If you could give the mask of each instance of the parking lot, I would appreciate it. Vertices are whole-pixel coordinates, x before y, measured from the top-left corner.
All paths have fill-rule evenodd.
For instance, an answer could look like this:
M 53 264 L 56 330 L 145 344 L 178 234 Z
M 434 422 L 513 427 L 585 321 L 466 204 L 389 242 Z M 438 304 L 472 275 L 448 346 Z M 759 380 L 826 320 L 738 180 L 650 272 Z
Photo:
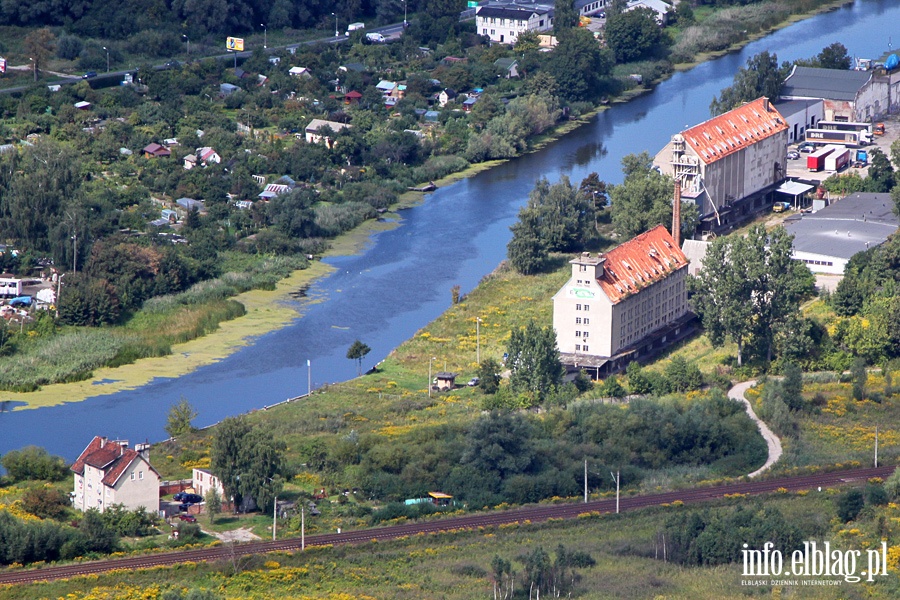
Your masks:
M 890 147 L 893 142 L 900 138 L 900 116 L 895 115 L 878 121 L 885 123 L 885 134 L 881 136 L 874 136 L 871 144 L 863 148 L 871 154 L 872 149 L 877 148 L 890 158 Z M 820 182 L 835 174 L 828 171 L 810 172 L 807 168 L 806 158 L 809 153 L 800 153 L 799 159 L 791 160 L 786 160 L 787 166 L 787 177 L 794 179 L 801 179 L 812 182 Z M 841 171 L 841 174 L 856 173 L 863 177 L 867 177 L 868 167 L 859 168 L 851 166 Z M 788 151 L 797 151 L 799 144 L 792 144 L 788 147 Z M 895 169 L 900 169 L 900 165 L 894 165 Z M 856 149 L 851 149 L 854 157 Z

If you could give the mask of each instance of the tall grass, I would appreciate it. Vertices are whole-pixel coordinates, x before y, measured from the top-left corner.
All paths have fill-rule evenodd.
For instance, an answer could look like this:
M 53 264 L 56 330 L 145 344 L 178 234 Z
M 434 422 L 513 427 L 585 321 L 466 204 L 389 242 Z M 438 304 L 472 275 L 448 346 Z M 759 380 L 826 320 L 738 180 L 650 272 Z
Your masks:
M 112 360 L 125 345 L 134 341 L 132 337 L 119 334 L 107 329 L 94 329 L 68 332 L 43 340 L 35 340 L 25 343 L 16 354 L 0 359 L 0 389 L 15 391 L 33 391 L 42 385 L 51 383 L 75 381 L 89 377 L 93 369 L 103 366 Z

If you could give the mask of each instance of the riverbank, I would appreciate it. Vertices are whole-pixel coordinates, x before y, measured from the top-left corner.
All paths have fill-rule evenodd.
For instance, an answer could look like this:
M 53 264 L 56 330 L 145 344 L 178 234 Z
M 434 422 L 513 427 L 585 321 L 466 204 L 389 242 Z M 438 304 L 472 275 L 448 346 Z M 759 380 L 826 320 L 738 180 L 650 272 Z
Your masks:
M 370 241 L 372 232 L 397 227 L 402 220 L 402 208 L 424 202 L 424 195 L 409 192 L 402 197 L 401 203 L 394 207 L 395 213 L 386 214 L 383 221 L 368 223 L 352 234 L 344 237 L 335 243 L 335 248 L 327 255 L 342 256 L 358 253 Z M 115 370 L 107 374 L 106 369 L 97 371 L 93 381 L 101 384 L 79 389 L 76 395 L 69 395 L 69 391 L 62 389 L 70 386 L 49 386 L 50 396 L 58 395 L 66 397 L 66 401 L 76 401 L 88 396 L 95 396 L 102 387 L 103 393 L 109 393 L 122 389 L 133 389 L 134 385 L 122 383 L 126 380 Z M 245 318 L 194 343 L 202 349 L 208 365 L 224 358 L 246 343 L 243 339 L 220 342 L 219 337 L 236 325 L 248 322 L 250 318 Z M 173 348 L 173 357 L 152 360 L 173 363 L 158 376 L 176 377 L 192 371 L 202 364 L 196 349 L 179 345 Z M 246 336 L 251 337 L 277 329 L 296 319 L 297 313 L 287 308 L 286 315 L 269 322 L 252 323 L 246 326 Z M 534 147 L 544 146 L 563 137 L 584 123 L 589 123 L 594 115 L 587 114 L 577 121 L 568 122 L 557 128 L 552 134 L 535 141 Z M 439 182 L 441 186 L 448 186 L 453 182 L 492 168 L 507 161 L 494 161 L 471 166 L 465 170 L 447 177 Z M 290 288 L 281 295 L 276 294 L 266 295 L 266 301 L 284 306 Z M 35 397 L 29 393 L 19 396 L 7 395 L 7 399 L 35 402 Z M 188 365 L 181 358 L 182 353 L 197 358 L 197 363 Z M 519 189 L 515 196 L 524 198 L 527 192 Z M 644 94 L 646 90 L 631 90 L 634 95 Z M 302 279 L 308 283 L 315 280 L 315 276 L 308 274 L 310 279 Z M 49 403 L 60 403 L 58 399 L 50 398 Z M 491 263 L 496 265 L 497 259 L 492 258 Z M 324 301 L 328 298 L 320 298 L 316 301 Z M 137 365 L 142 365 L 147 361 L 143 361 Z M 616 102 L 628 100 L 624 98 Z

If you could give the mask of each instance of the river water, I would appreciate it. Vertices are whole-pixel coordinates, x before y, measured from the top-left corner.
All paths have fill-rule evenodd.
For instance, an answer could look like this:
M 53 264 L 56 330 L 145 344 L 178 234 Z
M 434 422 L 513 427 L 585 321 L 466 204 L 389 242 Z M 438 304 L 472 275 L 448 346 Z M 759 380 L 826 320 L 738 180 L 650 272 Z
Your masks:
M 607 182 L 621 183 L 621 157 L 646 150 L 654 155 L 675 132 L 708 119 L 711 99 L 731 82 L 735 73 L 750 57 L 764 50 L 776 53 L 780 61 L 811 57 L 835 41 L 846 45 L 852 57 L 879 58 L 890 46 L 892 33 L 900 34 L 900 4 L 894 0 L 860 0 L 856 3 L 782 29 L 736 52 L 678 74 L 659 85 L 655 91 L 623 105 L 617 105 L 548 147 L 433 192 L 422 205 L 402 211 L 400 227 L 374 235 L 361 255 L 327 259 L 337 270 L 311 287 L 308 295 L 328 301 L 306 305 L 303 316 L 281 330 L 259 336 L 253 343 L 221 361 L 178 378 L 154 380 L 138 389 L 93 397 L 81 402 L 40 409 L 0 413 L 0 454 L 32 443 L 73 461 L 94 434 L 138 441 L 163 439 L 167 409 L 184 395 L 199 413 L 193 424 L 202 426 L 305 393 L 309 374 L 314 387 L 355 377 L 356 365 L 344 356 L 351 343 L 358 338 L 373 348 L 362 364 L 367 369 L 449 307 L 454 284 L 467 293 L 505 257 L 505 247 L 511 235 L 509 229 L 538 177 L 547 177 L 552 183 L 565 174 L 576 184 L 594 170 Z

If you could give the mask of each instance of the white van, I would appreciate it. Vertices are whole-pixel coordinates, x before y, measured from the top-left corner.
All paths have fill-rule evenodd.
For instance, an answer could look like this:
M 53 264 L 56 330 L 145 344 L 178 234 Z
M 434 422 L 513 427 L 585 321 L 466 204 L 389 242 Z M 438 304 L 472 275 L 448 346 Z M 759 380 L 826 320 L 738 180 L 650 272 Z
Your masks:
M 365 35 L 369 42 L 376 43 L 384 43 L 387 39 L 380 33 L 369 33 Z
M 353 23 L 349 24 L 346 33 L 347 37 L 354 31 L 360 30 L 364 29 L 365 25 L 363 22 Z

